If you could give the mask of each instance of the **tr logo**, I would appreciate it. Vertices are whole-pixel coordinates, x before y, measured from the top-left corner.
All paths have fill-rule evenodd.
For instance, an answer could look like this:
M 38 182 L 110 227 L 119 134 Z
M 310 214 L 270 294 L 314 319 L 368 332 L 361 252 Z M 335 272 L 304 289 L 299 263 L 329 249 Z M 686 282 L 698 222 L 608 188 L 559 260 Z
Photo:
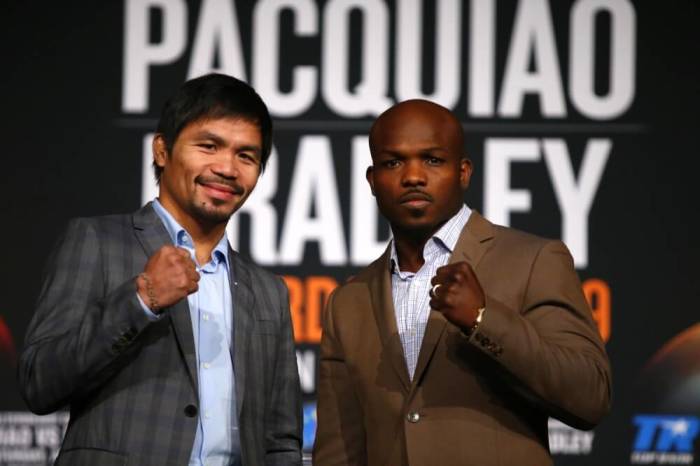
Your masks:
M 638 452 L 648 451 L 689 453 L 693 453 L 693 443 L 700 430 L 700 419 L 692 416 L 643 415 L 638 415 L 633 419 L 638 428 L 637 434 L 634 446 L 634 450 Z

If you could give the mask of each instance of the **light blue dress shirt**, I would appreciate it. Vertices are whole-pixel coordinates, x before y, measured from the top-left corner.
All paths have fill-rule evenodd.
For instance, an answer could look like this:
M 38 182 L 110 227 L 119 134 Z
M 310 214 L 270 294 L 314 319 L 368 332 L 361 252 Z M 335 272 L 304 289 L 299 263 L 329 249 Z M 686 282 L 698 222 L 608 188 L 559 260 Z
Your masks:
M 189 464 L 193 466 L 241 465 L 240 440 L 236 410 L 235 381 L 231 356 L 233 310 L 229 274 L 228 240 L 224 234 L 212 253 L 211 261 L 201 266 L 197 263 L 192 238 L 187 232 L 156 199 L 153 203 L 153 208 L 162 221 L 175 245 L 189 251 L 200 275 L 199 290 L 187 296 L 189 307 L 198 366 L 197 370 L 199 387 L 199 414 L 197 430 Z M 144 310 L 153 320 L 162 317 L 152 313 L 139 297 Z
M 447 264 L 461 233 L 471 214 L 471 210 L 464 204 L 461 209 L 436 232 L 426 243 L 423 250 L 424 265 L 416 272 L 401 271 L 398 262 L 398 257 L 394 243 L 392 240 L 390 261 L 391 265 L 392 294 L 398 331 L 402 345 L 409 375 L 412 381 L 414 375 L 422 341 L 430 312 L 429 301 L 429 292 L 432 286 L 430 282 L 438 268 Z

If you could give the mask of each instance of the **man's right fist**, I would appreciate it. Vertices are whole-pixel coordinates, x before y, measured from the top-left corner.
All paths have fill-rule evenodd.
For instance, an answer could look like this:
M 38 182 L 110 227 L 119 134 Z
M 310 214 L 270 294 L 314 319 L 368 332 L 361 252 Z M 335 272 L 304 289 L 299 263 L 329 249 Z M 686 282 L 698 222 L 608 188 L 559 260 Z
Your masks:
M 190 294 L 198 291 L 198 283 L 200 276 L 188 250 L 170 245 L 165 245 L 148 259 L 143 273 L 137 277 L 137 292 L 145 304 L 154 312 L 161 310 L 176 303 Z

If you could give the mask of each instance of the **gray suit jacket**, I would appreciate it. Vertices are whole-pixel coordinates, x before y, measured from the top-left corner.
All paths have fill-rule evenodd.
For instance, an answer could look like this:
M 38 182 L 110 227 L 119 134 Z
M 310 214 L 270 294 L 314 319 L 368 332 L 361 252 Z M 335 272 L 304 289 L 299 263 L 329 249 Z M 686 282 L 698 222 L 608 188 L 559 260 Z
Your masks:
M 42 415 L 69 405 L 71 417 L 57 465 L 187 465 L 195 437 L 198 412 L 198 389 L 195 347 L 186 298 L 164 311 L 164 317 L 154 323 L 147 319 L 136 297 L 135 277 L 142 271 L 148 258 L 165 244 L 171 243 L 168 233 L 150 204 L 133 214 L 72 220 L 50 261 L 36 310 L 28 330 L 18 372 L 21 393 L 32 411 Z M 243 259 L 230 250 L 234 325 L 232 358 L 236 380 L 236 392 L 243 462 L 246 466 L 301 464 L 301 399 L 286 287 L 280 279 Z

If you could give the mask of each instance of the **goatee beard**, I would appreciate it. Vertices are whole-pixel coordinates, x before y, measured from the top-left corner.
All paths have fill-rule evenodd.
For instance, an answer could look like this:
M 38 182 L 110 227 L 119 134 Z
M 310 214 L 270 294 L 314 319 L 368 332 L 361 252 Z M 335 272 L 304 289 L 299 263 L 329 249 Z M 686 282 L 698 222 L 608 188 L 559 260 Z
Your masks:
M 216 206 L 203 203 L 199 204 L 193 204 L 191 207 L 192 215 L 201 222 L 211 225 L 216 225 L 227 222 L 236 210 L 235 208 L 229 212 L 216 209 Z
M 211 225 L 216 225 L 227 222 L 233 214 L 244 201 L 247 196 L 244 189 L 237 181 L 217 175 L 200 175 L 195 178 L 195 183 L 202 185 L 209 183 L 218 183 L 230 187 L 235 195 L 241 196 L 240 202 L 229 212 L 217 210 L 217 200 L 212 201 L 211 206 L 207 202 L 195 203 L 191 204 L 191 214 L 196 218 L 202 222 Z

